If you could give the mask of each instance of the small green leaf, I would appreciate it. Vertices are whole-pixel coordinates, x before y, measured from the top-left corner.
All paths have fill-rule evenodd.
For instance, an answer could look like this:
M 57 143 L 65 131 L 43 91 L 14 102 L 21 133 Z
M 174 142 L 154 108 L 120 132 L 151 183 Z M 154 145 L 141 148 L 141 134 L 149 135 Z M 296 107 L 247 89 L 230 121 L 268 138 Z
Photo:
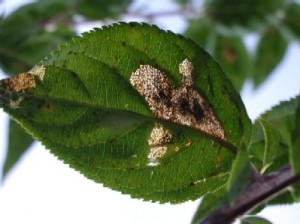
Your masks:
M 228 76 L 228 77 L 232 82 L 236 89 L 236 90 L 240 91 L 245 81 L 249 74 L 250 67 L 249 64 L 250 62 L 248 52 L 246 48 L 245 44 L 241 37 L 235 36 L 224 36 L 218 35 L 216 42 L 216 47 L 213 54 L 218 63 L 219 63 L 224 71 Z
M 206 19 L 201 18 L 199 19 L 189 20 L 188 26 L 184 33 L 184 35 L 192 39 L 193 40 L 208 51 L 212 50 L 213 49 L 209 49 L 208 42 L 211 41 L 212 36 L 213 34 L 212 33 L 214 32 L 212 24 L 208 21 Z
M 264 218 L 257 216 L 248 216 L 246 217 L 241 219 L 241 224 L 272 224 L 271 222 Z
M 191 223 L 193 224 L 197 224 L 209 214 L 218 207 L 228 201 L 225 195 L 224 189 L 218 192 L 204 196 L 199 205 L 195 214 L 194 215 Z
M 249 149 L 249 152 L 251 160 L 255 165 L 258 170 L 263 170 L 264 166 L 265 155 L 270 155 L 271 156 L 270 161 L 273 160 L 272 162 L 265 172 L 271 172 L 289 163 L 289 152 L 291 145 L 291 136 L 295 126 L 295 115 L 299 97 L 281 103 L 265 113 L 258 118 L 254 123 L 252 132 L 251 145 Z M 266 136 L 263 129 L 261 123 L 260 125 L 259 120 L 263 120 L 268 127 L 268 131 L 271 132 L 268 136 L 274 136 L 270 139 L 266 140 L 265 138 Z M 269 145 L 277 145 L 277 149 L 267 149 L 271 150 L 266 154 L 264 150 L 268 148 L 265 143 L 267 142 L 268 141 Z M 274 139 L 277 134 L 278 141 Z M 276 154 L 272 154 L 276 152 Z
M 241 144 L 248 144 L 252 126 L 241 99 L 216 62 L 201 48 L 190 40 L 170 32 L 163 31 L 154 26 L 135 23 L 123 23 L 95 30 L 75 39 L 47 57 L 30 71 L 0 82 L 0 104 L 6 112 L 60 159 L 86 176 L 111 188 L 138 198 L 155 201 L 176 203 L 197 198 L 219 190 L 225 185 L 229 175 L 229 171 L 236 152 Z
M 291 145 L 290 150 L 290 162 L 292 167 L 295 172 L 296 173 L 300 173 L 300 132 L 300 102 L 298 99 L 298 104 L 295 115 L 295 128 L 292 133 Z
M 276 158 L 278 149 L 279 147 L 279 135 L 276 129 L 267 121 L 262 119 L 258 119 L 258 121 L 262 128 L 264 133 L 264 137 L 265 141 L 264 140 L 265 149 L 264 147 L 263 165 L 262 169 L 260 173 L 264 173 L 264 172 L 273 162 L 274 158 Z
M 231 174 L 229 179 L 227 185 L 228 196 L 229 202 L 233 203 L 236 199 L 246 188 L 249 184 L 251 180 L 252 174 L 251 164 L 250 163 L 249 156 L 246 150 L 239 150 L 237 156 L 234 161 L 231 170 Z
M 253 78 L 255 86 L 259 86 L 263 82 L 264 82 L 270 74 L 282 60 L 284 56 L 288 46 L 287 40 L 283 37 L 279 31 L 273 28 L 270 28 L 262 35 L 257 46 L 256 53 L 254 61 L 254 65 Z
M 300 4 L 298 3 L 291 3 L 287 8 L 286 10 L 285 17 L 284 21 L 286 25 L 291 31 L 299 40 L 300 37 L 300 26 L 299 22 L 300 18 Z
M 31 144 L 33 142 L 33 138 L 18 125 L 15 121 L 11 120 L 10 119 L 9 126 L 9 137 L 7 153 L 4 163 L 2 171 L 2 179 L 6 178 L 5 177 L 12 168 L 18 161 L 28 148 Z
M 228 1 L 224 0 L 206 0 L 205 3 L 206 10 L 206 14 L 213 20 L 223 24 L 227 26 L 233 26 L 237 25 L 241 26 L 245 28 L 252 28 L 258 25 L 261 26 L 267 24 L 267 16 L 275 16 L 278 10 L 281 10 L 285 4 L 286 4 L 284 0 L 267 0 L 261 1 L 249 0 L 245 1 L 235 0 Z
M 76 11 L 88 19 L 97 19 L 114 18 L 118 17 L 122 13 L 126 12 L 127 7 L 129 6 L 132 1 L 133 0 L 121 0 L 123 1 L 116 0 L 112 0 L 108 1 L 104 0 L 79 0 L 78 6 Z

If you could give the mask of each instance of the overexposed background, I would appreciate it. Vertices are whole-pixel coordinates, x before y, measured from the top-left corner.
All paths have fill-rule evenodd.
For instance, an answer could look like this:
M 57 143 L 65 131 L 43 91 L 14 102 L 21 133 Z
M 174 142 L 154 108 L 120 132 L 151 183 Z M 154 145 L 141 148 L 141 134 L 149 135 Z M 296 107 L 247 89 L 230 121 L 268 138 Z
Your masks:
M 103 187 L 87 179 L 58 160 L 38 143 L 34 143 L 18 164 L 7 177 L 0 187 L 0 223 L 7 224 L 15 224 L 19 223 L 26 224 L 71 223 L 75 224 L 84 223 L 94 224 L 99 223 L 125 223 L 135 224 L 142 223 L 146 224 L 159 223 L 189 223 L 200 201 L 188 202 L 178 205 L 160 204 L 141 201 Z M 294 43 L 289 48 L 284 60 L 272 75 L 270 80 L 261 86 L 258 90 L 254 91 L 251 82 L 245 85 L 242 92 L 242 97 L 250 117 L 254 119 L 263 112 L 283 100 L 287 100 L 300 93 L 300 48 L 299 44 Z M 300 224 L 300 204 L 279 206 L 266 209 L 260 214 L 276 224 L 286 223 L 293 224 Z M 167 11 L 176 10 L 176 5 L 169 0 L 136 0 L 132 6 L 133 10 L 147 6 L 147 12 Z M 164 16 L 157 18 L 154 22 L 163 29 L 168 29 L 178 33 L 184 29 L 186 24 L 182 17 L 175 16 Z M 3 163 L 7 142 L 7 116 L 0 108 L 0 167 Z M 6 15 L 26 1 L 20 0 L 8 0 L 0 2 L 0 14 L 5 10 Z M 84 24 L 78 28 L 79 33 L 100 25 L 100 24 Z M 250 49 L 257 41 L 255 36 L 249 36 L 246 41 Z M 127 16 L 125 20 L 140 20 L 141 18 Z M 0 78 L 5 77 L 2 72 Z

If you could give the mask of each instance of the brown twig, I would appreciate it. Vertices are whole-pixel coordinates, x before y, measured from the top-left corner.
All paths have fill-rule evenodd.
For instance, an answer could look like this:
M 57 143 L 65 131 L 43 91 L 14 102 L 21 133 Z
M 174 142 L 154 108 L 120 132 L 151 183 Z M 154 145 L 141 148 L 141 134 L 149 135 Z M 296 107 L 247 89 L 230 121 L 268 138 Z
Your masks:
M 295 174 L 290 166 L 286 165 L 280 169 L 269 174 L 255 178 L 242 195 L 240 195 L 233 205 L 230 204 L 224 205 L 220 207 L 213 212 L 200 222 L 202 224 L 224 224 L 231 223 L 239 216 L 243 214 L 261 204 L 271 197 L 282 192 L 287 187 L 295 183 L 300 180 L 300 174 Z

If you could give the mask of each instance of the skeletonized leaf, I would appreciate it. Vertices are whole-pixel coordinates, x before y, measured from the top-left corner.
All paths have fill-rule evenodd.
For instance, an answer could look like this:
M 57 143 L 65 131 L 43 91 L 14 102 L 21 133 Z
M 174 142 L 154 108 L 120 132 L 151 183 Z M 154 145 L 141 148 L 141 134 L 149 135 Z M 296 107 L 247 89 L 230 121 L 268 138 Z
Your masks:
M 1 81 L 0 103 L 4 110 L 60 159 L 89 178 L 134 197 L 155 201 L 176 203 L 191 199 L 196 199 L 208 193 L 217 191 L 224 186 L 228 178 L 232 161 L 240 144 L 248 144 L 251 131 L 251 124 L 240 98 L 217 64 L 204 50 L 188 39 L 146 24 L 130 23 L 123 23 L 90 31 L 68 43 L 42 61 L 30 71 Z

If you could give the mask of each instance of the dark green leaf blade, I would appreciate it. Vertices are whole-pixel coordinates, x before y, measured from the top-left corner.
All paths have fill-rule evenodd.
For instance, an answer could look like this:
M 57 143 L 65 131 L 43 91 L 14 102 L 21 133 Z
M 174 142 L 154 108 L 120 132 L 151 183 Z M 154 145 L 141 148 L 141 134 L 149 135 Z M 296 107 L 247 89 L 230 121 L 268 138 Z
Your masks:
M 7 80 L 2 80 L 1 103 L 6 111 L 59 158 L 89 178 L 134 197 L 155 201 L 176 203 L 200 197 L 208 193 L 217 191 L 225 185 L 236 149 L 242 144 L 249 142 L 251 123 L 239 96 L 213 59 L 193 42 L 182 37 L 146 24 L 131 23 L 127 24 L 122 23 L 87 33 L 81 38 L 76 38 L 49 56 L 29 72 Z M 155 86 L 160 90 L 154 98 L 144 96 L 139 90 L 147 93 L 153 76 L 159 81 L 163 81 L 164 87 Z M 184 123 L 190 115 L 199 121 L 209 119 L 210 124 L 206 129 L 198 130 L 195 123 Z M 147 87 L 136 88 L 132 83 L 145 75 L 150 83 Z M 165 102 L 164 107 L 173 109 L 177 118 L 161 109 L 157 111 L 152 108 L 160 107 L 160 102 Z M 190 95 L 186 98 L 177 99 L 186 89 Z M 199 93 L 206 105 L 197 103 L 199 99 Z M 175 102 L 169 101 L 165 94 L 175 94 L 170 96 Z M 192 81 L 193 70 L 196 79 Z M 149 90 L 151 94 L 157 90 Z
M 270 221 L 264 218 L 257 216 L 248 216 L 246 217 L 241 219 L 241 224 L 273 224 Z
M 264 82 L 270 74 L 282 60 L 284 56 L 288 46 L 288 42 L 282 35 L 279 31 L 273 28 L 271 28 L 266 30 L 259 41 L 256 51 L 255 55 L 254 64 L 253 78 L 255 86 L 259 86 L 263 82 Z
M 240 91 L 245 81 L 249 74 L 250 66 L 250 61 L 247 49 L 244 42 L 241 37 L 237 36 L 226 36 L 218 35 L 216 42 L 216 47 L 214 51 L 214 55 L 216 59 L 220 64 L 225 73 L 227 74 L 229 79 L 231 80 L 237 91 Z
M 122 13 L 126 12 L 127 7 L 129 6 L 132 1 L 133 0 L 121 0 L 123 1 L 116 0 L 112 0 L 108 1 L 104 0 L 80 0 L 77 7 L 76 11 L 88 19 L 92 19 L 96 20 L 108 18 L 117 18 Z
M 241 149 L 243 150 L 239 150 L 231 169 L 231 174 L 227 184 L 227 192 L 228 199 L 230 203 L 234 203 L 237 197 L 244 191 L 251 181 L 252 173 L 252 171 L 248 153 L 245 149 Z
M 266 25 L 268 22 L 268 16 L 275 16 L 278 10 L 282 9 L 287 2 L 283 0 L 276 0 L 254 1 L 244 1 L 234 0 L 230 1 L 222 0 L 205 0 L 206 14 L 214 20 L 227 26 L 234 26 L 238 25 L 250 29 L 254 27 Z
M 256 166 L 258 170 L 262 171 L 264 166 L 265 153 L 271 154 L 269 158 L 272 163 L 265 172 L 271 172 L 276 170 L 284 165 L 289 163 L 289 152 L 291 144 L 291 134 L 294 129 L 295 125 L 295 116 L 299 95 L 297 97 L 289 101 L 285 101 L 274 107 L 270 110 L 261 115 L 254 123 L 252 132 L 251 145 L 249 149 L 249 152 L 251 160 Z M 266 148 L 265 143 L 269 141 L 274 142 L 270 145 L 277 145 L 277 149 L 267 149 L 273 152 L 265 152 Z M 259 120 L 263 120 L 267 124 L 270 134 L 265 135 L 262 127 Z M 274 139 L 277 135 L 278 141 Z M 265 137 L 269 138 L 266 141 Z
M 227 200 L 226 194 L 223 189 L 218 192 L 213 194 L 209 194 L 204 197 L 203 198 L 200 203 L 199 207 L 198 207 L 196 212 L 194 215 L 191 223 L 194 224 L 198 224 L 203 219 L 211 212 L 222 204 L 228 201 Z
M 298 3 L 291 3 L 287 8 L 286 10 L 285 17 L 284 21 L 286 25 L 291 31 L 298 40 L 300 37 L 300 25 L 298 21 L 300 20 L 300 4 Z
M 293 169 L 295 173 L 300 173 L 300 155 L 299 157 L 300 151 L 300 102 L 300 98 L 298 101 L 298 105 L 295 114 L 295 128 L 292 133 L 291 139 L 290 156 L 290 162 Z
M 263 160 L 263 166 L 260 172 L 260 173 L 264 173 L 265 170 L 272 164 L 278 153 L 277 153 L 279 146 L 279 135 L 276 129 L 267 121 L 263 119 L 258 119 L 258 121 L 262 128 L 264 133 L 265 144 Z
M 267 173 L 277 170 L 287 164 L 293 164 L 293 145 L 292 136 L 295 132 L 297 111 L 299 99 L 299 96 L 289 100 L 290 101 L 285 101 L 274 107 L 262 115 L 254 122 L 251 141 L 251 145 L 249 149 L 249 152 L 252 163 L 255 164 L 256 168 L 262 172 Z M 273 205 L 291 203 L 298 202 L 300 189 L 298 183 L 297 185 L 292 186 L 284 193 L 268 202 L 267 205 Z M 263 166 L 265 157 L 266 143 L 272 141 L 271 145 L 275 144 L 277 149 L 274 150 L 270 148 L 269 151 L 270 156 L 269 159 L 273 158 L 273 162 L 266 167 Z M 262 127 L 259 123 L 260 119 L 264 120 L 267 124 L 270 134 L 265 135 Z M 277 135 L 278 140 L 273 139 Z M 295 159 L 298 160 L 297 156 Z
M 8 173 L 21 157 L 32 143 L 33 142 L 33 138 L 26 132 L 14 121 L 10 119 L 9 124 L 9 129 L 8 148 L 7 153 L 2 170 L 2 180 L 5 178 Z

